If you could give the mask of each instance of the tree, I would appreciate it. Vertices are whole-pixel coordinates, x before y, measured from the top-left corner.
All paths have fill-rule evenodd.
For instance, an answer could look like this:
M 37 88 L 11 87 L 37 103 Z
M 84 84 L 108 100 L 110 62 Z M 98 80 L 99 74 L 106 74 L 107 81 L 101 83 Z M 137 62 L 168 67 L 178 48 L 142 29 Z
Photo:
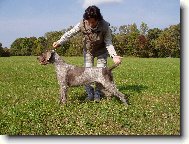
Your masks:
M 53 32 L 49 32 L 45 33 L 45 36 L 44 36 L 47 42 L 46 45 L 47 43 L 46 48 L 47 49 L 53 49 L 52 45 L 53 43 L 54 42 L 58 40 L 58 38 L 59 40 L 62 35 L 63 35 L 63 31 L 51 31 Z M 63 50 L 66 45 L 65 45 L 61 46 L 61 47 L 57 49 L 57 53 L 60 55 L 63 55 Z
M 136 55 L 136 51 L 135 51 L 137 47 L 138 35 L 139 37 L 140 33 L 138 29 L 136 24 L 134 23 L 130 25 L 124 25 L 119 27 L 119 34 L 117 34 L 115 38 L 113 40 L 117 39 L 116 40 L 116 43 L 115 43 L 117 47 L 118 51 L 124 55 Z
M 9 49 L 7 47 L 3 48 L 2 58 L 3 57 L 10 57 L 10 49 Z
M 128 34 L 129 32 L 129 26 L 131 25 L 123 25 L 119 27 L 119 33 L 122 34 Z
M 19 38 L 14 41 L 11 45 L 10 51 L 11 53 L 11 55 L 20 56 L 30 56 L 32 53 L 32 49 L 35 49 L 36 46 L 34 42 L 36 39 L 35 37 L 26 38 L 26 37 L 24 38 Z
M 127 40 L 127 36 L 123 34 L 114 34 L 113 36 L 112 34 L 112 39 L 114 47 L 115 47 L 116 51 L 119 55 L 124 55 L 125 54 L 129 55 L 129 54 L 126 47 Z
M 162 32 L 163 31 L 157 28 L 153 28 L 155 29 L 149 29 L 147 34 L 148 46 L 148 51 L 149 57 L 158 57 L 158 48 L 157 50 L 156 46 L 155 42 L 158 37 L 159 37 Z
M 110 28 L 113 35 L 117 33 L 117 27 L 113 26 L 110 27 Z
M 149 44 L 148 40 L 145 35 L 139 35 L 138 37 L 138 41 L 135 42 L 137 42 L 137 46 L 135 50 L 136 52 L 136 56 L 141 57 L 150 57 L 149 53 L 149 49 L 148 44 Z
M 0 43 L 0 56 L 4 55 L 3 54 L 3 50 L 2 43 Z
M 2 43 L 0 43 L 0 57 L 9 57 L 10 55 L 10 51 L 7 47 L 3 48 L 2 45 Z
M 44 51 L 47 47 L 47 41 L 44 37 L 41 37 L 37 38 L 34 42 L 35 48 L 32 49 L 32 55 L 40 55 L 43 51 L 44 53 Z
M 110 27 L 112 31 L 112 41 L 117 53 L 120 55 L 134 56 L 141 57 L 180 57 L 180 24 L 171 26 L 163 30 L 157 28 L 149 29 L 146 23 L 142 22 L 138 30 L 136 23 L 125 25 L 123 25 L 118 28 L 113 26 Z M 53 42 L 57 41 L 64 33 L 72 28 L 73 28 L 71 25 L 70 27 L 61 31 L 54 31 L 45 33 L 44 37 L 40 37 L 38 38 L 34 37 L 26 38 L 19 38 L 14 41 L 11 45 L 10 51 L 12 55 L 40 55 L 46 49 L 54 49 L 52 46 Z M 72 37 L 69 41 L 65 43 L 59 48 L 57 48 L 58 55 L 73 56 L 79 56 L 83 55 L 83 45 L 82 41 L 83 37 L 81 33 L 76 36 Z M 2 44 L 0 44 L 0 56 L 3 52 Z
M 143 22 L 142 22 L 140 26 L 140 34 L 145 36 L 147 33 L 149 28 L 147 24 Z
M 158 57 L 180 57 L 180 24 L 176 25 L 173 25 L 163 31 L 160 36 L 156 39 L 155 43 L 156 47 L 158 50 Z
M 20 56 L 21 54 L 21 49 L 20 45 L 23 38 L 17 38 L 11 45 L 10 51 L 11 55 L 16 56 Z

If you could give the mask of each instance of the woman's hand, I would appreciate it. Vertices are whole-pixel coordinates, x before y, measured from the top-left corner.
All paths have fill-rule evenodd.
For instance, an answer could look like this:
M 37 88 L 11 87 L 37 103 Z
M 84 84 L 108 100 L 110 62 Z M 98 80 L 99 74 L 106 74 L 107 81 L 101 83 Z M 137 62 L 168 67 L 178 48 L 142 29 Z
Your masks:
M 53 45 L 54 48 L 56 48 L 60 46 L 61 46 L 58 42 L 54 42 Z
M 115 64 L 120 64 L 122 60 L 123 57 L 119 56 L 115 56 L 114 55 L 113 60 Z

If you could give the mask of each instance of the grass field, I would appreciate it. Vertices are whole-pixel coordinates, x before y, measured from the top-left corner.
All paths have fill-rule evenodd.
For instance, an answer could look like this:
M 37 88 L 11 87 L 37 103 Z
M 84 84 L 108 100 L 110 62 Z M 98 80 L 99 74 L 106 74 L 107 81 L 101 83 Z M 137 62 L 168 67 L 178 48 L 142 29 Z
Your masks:
M 59 87 L 56 78 L 55 70 L 53 65 L 42 66 L 37 62 L 36 57 L 11 57 L 9 58 L 0 58 L 0 134 L 15 135 L 180 135 L 181 131 L 180 120 L 180 59 L 174 59 L 170 58 L 160 59 L 124 58 L 122 65 L 113 71 L 115 83 L 121 92 L 128 96 L 130 106 L 126 107 L 115 97 L 109 100 L 104 98 L 98 103 L 84 101 L 86 94 L 83 87 L 71 88 L 69 90 L 67 106 L 59 105 Z M 68 57 L 64 59 L 69 63 L 81 66 L 84 60 L 80 57 Z M 111 65 L 112 63 L 110 58 L 107 64 Z

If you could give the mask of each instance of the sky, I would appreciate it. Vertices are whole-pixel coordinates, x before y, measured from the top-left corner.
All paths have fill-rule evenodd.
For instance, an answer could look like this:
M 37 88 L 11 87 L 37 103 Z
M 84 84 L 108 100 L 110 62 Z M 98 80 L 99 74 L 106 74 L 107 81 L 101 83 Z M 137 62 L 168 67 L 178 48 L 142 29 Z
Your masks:
M 0 0 L 0 43 L 2 43 L 4 47 L 9 47 L 16 38 L 25 37 L 30 37 L 34 36 L 37 37 L 44 36 L 45 32 L 55 31 L 59 31 L 65 29 L 78 23 L 82 18 L 84 12 L 86 8 L 90 5 L 96 5 L 99 7 L 104 18 L 107 21 L 113 26 L 118 26 L 136 23 L 138 28 L 142 22 L 145 22 L 149 28 L 158 28 L 163 29 L 172 25 L 180 23 L 180 0 L 47 0 Z

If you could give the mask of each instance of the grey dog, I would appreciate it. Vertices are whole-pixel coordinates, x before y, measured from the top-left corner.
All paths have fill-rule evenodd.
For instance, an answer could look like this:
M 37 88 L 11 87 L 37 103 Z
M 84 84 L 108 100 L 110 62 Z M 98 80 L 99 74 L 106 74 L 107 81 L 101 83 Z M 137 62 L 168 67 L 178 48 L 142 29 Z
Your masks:
M 126 106 L 127 102 L 123 93 L 119 92 L 115 85 L 113 81 L 113 77 L 111 71 L 119 65 L 113 65 L 112 67 L 108 68 L 95 68 L 97 67 L 88 68 L 75 66 L 67 63 L 53 50 L 47 50 L 47 51 L 41 54 L 37 59 L 39 60 L 40 64 L 44 65 L 52 63 L 54 63 L 56 69 L 57 77 L 60 87 L 60 96 L 61 94 L 60 101 L 62 103 L 66 103 L 66 92 L 67 94 L 68 87 L 75 86 L 87 85 L 88 84 L 96 83 L 96 84 L 102 93 L 103 92 L 105 96 L 110 97 L 113 95 L 118 97 Z

